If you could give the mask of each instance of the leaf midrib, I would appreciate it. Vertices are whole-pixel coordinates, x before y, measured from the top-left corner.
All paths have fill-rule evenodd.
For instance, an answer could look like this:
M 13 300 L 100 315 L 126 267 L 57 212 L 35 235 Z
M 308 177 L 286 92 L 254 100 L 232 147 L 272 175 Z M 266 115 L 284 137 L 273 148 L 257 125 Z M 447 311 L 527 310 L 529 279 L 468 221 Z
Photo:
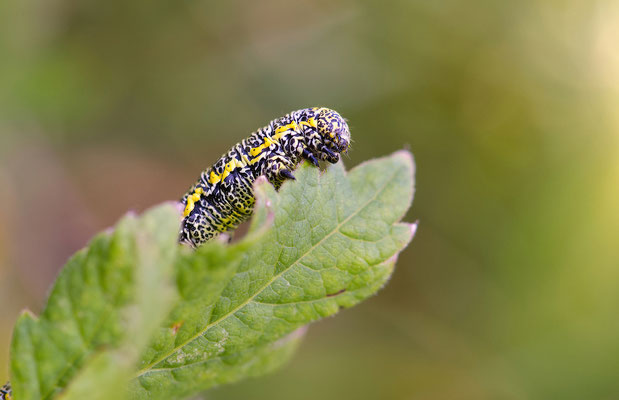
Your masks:
M 273 276 L 260 290 L 256 292 L 245 301 L 241 303 L 235 308 L 229 312 L 223 315 L 218 319 L 209 324 L 203 329 L 188 339 L 182 344 L 175 347 L 164 355 L 147 365 L 136 373 L 135 379 L 150 372 L 154 372 L 152 367 L 164 361 L 176 352 L 206 333 L 209 329 L 235 314 L 250 303 L 285 273 L 298 263 L 321 244 L 335 233 L 339 231 L 342 226 L 364 209 L 384 191 L 387 186 L 397 175 L 397 170 L 392 175 L 378 191 L 364 204 L 335 226 L 335 228 L 300 256 L 286 268 L 279 273 Z

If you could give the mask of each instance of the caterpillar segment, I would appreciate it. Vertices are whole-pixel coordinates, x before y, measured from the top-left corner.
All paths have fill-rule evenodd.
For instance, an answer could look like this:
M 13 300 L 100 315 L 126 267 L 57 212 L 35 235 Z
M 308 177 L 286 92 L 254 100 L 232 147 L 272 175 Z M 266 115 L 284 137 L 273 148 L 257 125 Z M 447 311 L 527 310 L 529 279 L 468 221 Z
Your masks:
M 236 228 L 239 224 L 249 218 L 253 210 L 255 199 L 252 191 L 253 183 L 259 176 L 264 175 L 277 190 L 286 179 L 294 179 L 293 171 L 301 161 L 308 160 L 318 167 L 320 159 L 334 164 L 339 161 L 340 153 L 347 151 L 350 143 L 350 133 L 347 123 L 336 111 L 321 106 L 294 111 L 281 118 L 274 120 L 233 147 L 209 168 L 202 172 L 199 179 L 181 199 L 184 209 L 183 221 L 181 227 L 179 241 L 196 247 L 225 231 Z

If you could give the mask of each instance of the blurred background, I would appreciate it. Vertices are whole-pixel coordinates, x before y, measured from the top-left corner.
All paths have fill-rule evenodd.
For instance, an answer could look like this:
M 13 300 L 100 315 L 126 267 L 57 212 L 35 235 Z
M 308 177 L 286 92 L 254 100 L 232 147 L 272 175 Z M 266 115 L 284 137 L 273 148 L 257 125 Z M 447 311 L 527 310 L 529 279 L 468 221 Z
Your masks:
M 333 108 L 349 119 L 354 142 L 346 162 L 348 166 L 407 147 L 413 151 L 417 165 L 416 197 L 407 221 L 420 220 L 417 237 L 402 255 L 390 284 L 370 301 L 313 326 L 292 363 L 275 374 L 209 391 L 207 399 L 617 399 L 619 393 L 619 3 L 614 0 L 554 0 L 492 1 L 488 0 L 300 1 L 221 2 L 169 0 L 7 0 L 0 3 L 0 301 L 0 381 L 7 377 L 8 346 L 13 323 L 23 307 L 39 313 L 50 285 L 69 255 L 129 210 L 141 210 L 168 199 L 178 199 L 206 166 L 239 140 L 287 111 L 320 104 Z

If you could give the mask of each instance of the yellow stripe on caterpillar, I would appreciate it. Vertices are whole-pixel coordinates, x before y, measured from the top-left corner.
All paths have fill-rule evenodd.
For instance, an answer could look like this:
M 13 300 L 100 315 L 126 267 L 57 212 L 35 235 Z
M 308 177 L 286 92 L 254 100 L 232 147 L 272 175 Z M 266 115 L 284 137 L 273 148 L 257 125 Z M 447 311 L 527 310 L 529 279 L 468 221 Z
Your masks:
M 255 157 L 259 155 L 265 149 L 278 142 L 280 138 L 284 136 L 288 132 L 296 130 L 298 127 L 297 123 L 293 121 L 293 122 L 275 129 L 275 134 L 273 137 L 265 136 L 263 144 L 262 144 L 249 150 L 250 155 Z
M 194 208 L 195 207 L 195 203 L 199 201 L 201 196 L 204 192 L 202 188 L 201 187 L 197 187 L 194 191 L 187 199 L 187 204 L 184 210 L 184 217 L 188 216 Z
M 317 127 L 317 124 L 315 119 L 313 118 L 309 118 L 308 121 L 304 121 L 300 122 L 301 125 L 308 126 L 315 128 Z

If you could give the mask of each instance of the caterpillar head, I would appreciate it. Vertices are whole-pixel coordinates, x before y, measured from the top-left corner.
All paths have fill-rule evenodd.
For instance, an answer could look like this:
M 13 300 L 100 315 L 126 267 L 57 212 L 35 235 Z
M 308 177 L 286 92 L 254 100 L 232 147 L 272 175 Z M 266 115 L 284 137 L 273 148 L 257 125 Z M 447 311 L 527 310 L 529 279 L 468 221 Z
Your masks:
M 317 147 L 321 159 L 323 159 L 333 163 L 339 161 L 339 153 L 347 151 L 350 143 L 350 133 L 348 125 L 342 116 L 335 111 L 328 108 L 318 108 L 315 112 L 315 119 L 316 133 L 318 134 L 320 143 Z

